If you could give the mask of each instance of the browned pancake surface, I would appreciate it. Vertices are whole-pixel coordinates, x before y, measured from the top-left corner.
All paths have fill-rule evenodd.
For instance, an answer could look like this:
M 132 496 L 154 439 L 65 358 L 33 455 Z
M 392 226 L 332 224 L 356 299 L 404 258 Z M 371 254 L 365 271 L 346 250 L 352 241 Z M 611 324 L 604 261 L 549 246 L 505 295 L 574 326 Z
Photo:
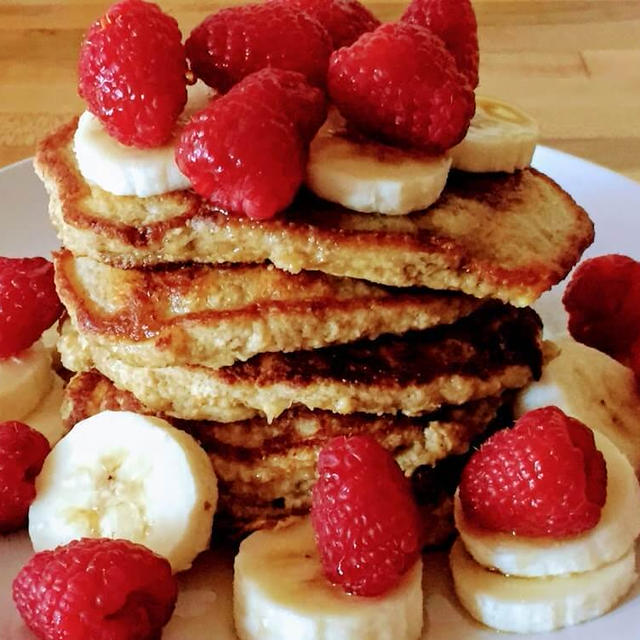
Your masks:
M 423 331 L 408 332 L 401 336 L 385 335 L 374 341 L 366 340 L 314 350 L 301 351 L 284 354 L 260 354 L 246 362 L 223 368 L 219 372 L 220 377 L 230 384 L 238 382 L 264 386 L 285 381 L 292 386 L 306 386 L 312 383 L 331 382 L 389 387 L 424 384 L 444 375 L 460 375 L 466 377 L 487 377 L 498 367 L 513 365 L 525 365 L 533 370 L 535 378 L 539 376 L 541 364 L 539 345 L 540 319 L 532 309 L 519 309 L 496 303 L 486 305 L 482 309 L 452 325 L 438 327 Z
M 340 415 L 298 407 L 289 410 L 269 424 L 262 417 L 228 424 L 208 421 L 186 421 L 159 414 L 174 425 L 191 433 L 208 453 L 219 480 L 220 496 L 219 519 L 235 533 L 247 533 L 287 516 L 306 513 L 310 506 L 310 493 L 315 477 L 315 464 L 319 450 L 332 437 L 370 434 L 392 453 L 407 476 L 413 476 L 418 497 L 426 496 L 425 477 L 431 482 L 430 499 L 422 501 L 431 513 L 451 490 L 450 482 L 438 470 L 440 464 L 461 456 L 467 452 L 470 442 L 483 433 L 495 419 L 506 399 L 500 397 L 491 397 L 459 407 L 445 407 L 434 413 L 416 418 L 399 415 L 374 416 L 363 414 Z M 79 421 L 104 410 L 124 410 L 156 415 L 129 393 L 118 389 L 105 376 L 94 371 L 77 374 L 66 388 L 63 414 L 66 427 L 71 428 Z M 444 521 L 439 523 L 443 531 L 451 533 L 451 526 L 444 527 Z
M 539 375 L 541 359 L 541 323 L 532 309 L 520 309 L 494 301 L 454 324 L 397 336 L 382 336 L 372 341 L 365 340 L 307 351 L 259 354 L 247 361 L 216 369 L 193 365 L 157 367 L 137 367 L 124 362 L 86 336 L 79 335 L 68 321 L 63 327 L 59 347 L 65 367 L 75 371 L 96 368 L 121 388 L 131 392 L 150 409 L 190 420 L 202 419 L 231 422 L 261 414 L 271 420 L 297 404 L 341 414 L 360 412 L 377 414 L 402 412 L 410 416 L 430 412 L 446 404 L 460 404 L 524 386 Z
M 173 262 L 261 262 L 268 260 L 286 271 L 318 270 L 336 275 L 358 278 L 393 286 L 424 286 L 435 289 L 456 289 L 478 297 L 495 297 L 520 305 L 530 304 L 542 293 L 564 277 L 593 239 L 593 225 L 584 211 L 550 179 L 532 168 L 511 174 L 473 174 L 453 173 L 440 200 L 428 209 L 405 216 L 389 216 L 355 213 L 304 194 L 283 214 L 271 220 L 258 222 L 213 208 L 189 190 L 145 198 L 114 196 L 85 182 L 78 171 L 71 148 L 75 119 L 43 141 L 38 150 L 34 163 L 51 196 L 50 212 L 64 245 L 77 254 L 127 267 Z
M 450 323 L 480 307 L 483 301 L 457 292 L 438 292 L 422 289 L 396 289 L 349 278 L 340 278 L 317 272 L 287 273 L 269 265 L 176 265 L 163 268 L 122 270 L 63 250 L 54 255 L 57 290 L 77 329 L 121 359 L 138 366 L 165 366 L 175 364 L 200 364 L 216 368 L 249 358 L 257 353 L 304 350 L 366 338 L 374 338 L 383 333 L 398 333 Z

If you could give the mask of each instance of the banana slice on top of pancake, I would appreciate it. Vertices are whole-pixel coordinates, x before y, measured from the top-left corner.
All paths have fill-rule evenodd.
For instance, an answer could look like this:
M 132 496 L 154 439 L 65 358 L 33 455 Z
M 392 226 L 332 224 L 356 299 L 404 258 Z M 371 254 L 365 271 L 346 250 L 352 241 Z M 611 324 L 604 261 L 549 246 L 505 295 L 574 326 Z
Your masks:
M 176 164 L 174 158 L 176 135 L 161 147 L 147 148 L 143 149 L 125 145 L 110 136 L 98 118 L 86 110 L 80 117 L 74 137 L 74 150 L 79 170 L 86 180 L 115 195 L 145 197 L 188 188 L 190 184 L 188 179 L 181 173 Z M 204 108 L 214 95 L 212 90 L 202 83 L 188 87 L 188 101 L 177 123 L 178 132 L 194 113 Z
M 347 129 L 346 122 L 337 110 L 333 109 L 325 123 L 312 142 L 307 170 L 307 185 L 316 195 L 355 211 L 391 215 L 401 215 L 426 208 L 437 200 L 445 186 L 451 162 L 447 156 L 433 156 L 420 152 L 400 149 L 360 137 Z
M 494 172 L 512 172 L 529 166 L 539 137 L 539 131 L 537 123 L 532 117 L 514 106 L 492 98 L 476 96 L 476 112 L 465 137 L 460 143 L 448 151 L 454 169 L 477 173 Z

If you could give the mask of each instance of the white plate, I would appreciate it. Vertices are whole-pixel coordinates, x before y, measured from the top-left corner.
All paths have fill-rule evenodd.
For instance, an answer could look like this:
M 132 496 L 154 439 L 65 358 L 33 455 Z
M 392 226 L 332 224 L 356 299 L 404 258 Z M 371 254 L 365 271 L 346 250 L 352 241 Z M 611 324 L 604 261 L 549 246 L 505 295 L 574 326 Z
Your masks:
M 615 173 L 571 156 L 542 147 L 535 154 L 534 165 L 557 181 L 588 211 L 596 225 L 596 241 L 586 254 L 622 253 L 640 260 L 640 185 Z M 176 613 L 162 635 L 164 640 L 230 640 L 234 638 L 231 620 L 231 560 L 228 554 L 218 553 L 200 557 L 194 569 L 181 578 L 181 592 Z M 0 256 L 46 255 L 58 245 L 46 215 L 47 197 L 29 162 L 25 161 L 0 171 Z M 451 592 L 443 554 L 433 554 L 425 558 L 425 598 L 426 613 L 425 640 L 494 640 L 506 637 L 481 627 L 459 609 Z M 640 636 L 640 585 L 636 585 L 629 597 L 611 613 L 597 620 L 552 634 L 512 637 L 524 640 L 594 640 L 615 635 L 616 640 L 637 640 Z M 0 537 L 0 640 L 32 640 L 33 636 L 22 625 L 11 601 L 10 587 L 13 577 L 32 553 L 26 533 Z M 562 284 L 544 296 L 537 305 L 549 333 L 563 331 L 565 322 L 560 299 L 562 289 Z

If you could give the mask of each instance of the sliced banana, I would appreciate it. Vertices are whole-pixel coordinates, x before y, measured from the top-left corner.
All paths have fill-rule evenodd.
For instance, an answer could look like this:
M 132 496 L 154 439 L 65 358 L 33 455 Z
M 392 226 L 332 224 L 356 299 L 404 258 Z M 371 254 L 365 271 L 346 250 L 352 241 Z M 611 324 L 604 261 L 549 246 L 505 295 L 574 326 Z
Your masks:
M 460 143 L 448 151 L 451 158 L 453 168 L 470 172 L 511 172 L 529 166 L 539 137 L 539 129 L 537 123 L 532 117 L 513 106 L 501 101 L 476 95 L 476 111 L 466 135 Z
M 61 408 L 64 392 L 64 382 L 60 377 L 54 374 L 54 379 L 52 387 L 49 392 L 33 411 L 26 416 L 23 421 L 31 427 L 37 430 L 44 435 L 52 446 L 59 441 L 62 436 L 67 432 L 61 417 Z
M 142 544 L 168 559 L 174 571 L 188 570 L 196 555 L 208 546 L 217 498 L 216 478 L 207 454 L 190 435 L 173 427 L 163 420 L 128 412 L 105 411 L 80 422 L 52 449 L 36 481 L 36 498 L 29 511 L 29 534 L 35 550 L 51 549 L 75 539 L 86 537 L 124 538 Z
M 291 520 L 272 530 L 259 531 L 243 541 L 235 560 L 234 575 L 234 618 L 239 640 L 346 640 L 416 640 L 420 638 L 423 622 L 422 563 L 418 560 L 396 588 L 383 596 L 368 598 L 348 595 L 338 586 L 332 585 L 324 576 L 316 548 L 310 519 Z
M 604 433 L 627 457 L 637 474 L 640 470 L 640 396 L 637 391 L 634 375 L 629 369 L 600 351 L 590 348 L 567 337 L 555 341 L 556 355 L 544 366 L 541 378 L 521 392 L 517 400 L 515 409 L 518 416 L 530 410 L 544 406 L 555 405 L 571 416 L 583 422 L 592 429 Z
M 498 630 L 522 633 L 545 632 L 576 624 L 600 616 L 613 608 L 628 592 L 636 580 L 635 551 L 632 547 L 620 558 L 614 562 L 589 572 L 545 578 L 532 578 L 508 577 L 480 566 L 465 550 L 462 542 L 458 539 L 454 544 L 451 552 L 450 561 L 455 590 L 462 604 L 472 616 L 484 624 Z
M 359 212 L 371 212 L 389 215 L 401 215 L 427 208 L 438 199 L 445 185 L 452 160 L 445 156 L 431 156 L 416 152 L 406 151 L 370 141 L 361 141 L 347 135 L 345 121 L 337 110 L 331 110 L 329 117 L 312 142 L 307 170 L 307 184 L 312 191 L 322 198 Z
M 74 150 L 79 170 L 83 177 L 88 181 L 115 195 L 145 197 L 188 188 L 190 184 L 188 180 L 179 170 L 174 159 L 176 135 L 161 147 L 142 149 L 124 145 L 111 137 L 98 119 L 86 110 L 80 117 L 74 139 Z M 213 95 L 212 90 L 202 83 L 198 83 L 188 88 L 188 101 L 176 127 L 178 131 L 193 114 L 205 107 Z
M 34 410 L 51 389 L 53 383 L 54 375 L 51 369 L 51 355 L 40 340 L 26 350 L 15 356 L 0 360 L 0 421 L 17 420 L 23 420 L 30 412 Z
M 40 339 L 47 350 L 49 350 L 53 355 L 56 350 L 56 345 L 58 337 L 58 327 L 57 322 L 48 329 L 43 332 Z
M 598 523 L 594 528 L 580 535 L 560 540 L 526 537 L 486 531 L 474 526 L 465 516 L 458 496 L 456 494 L 454 511 L 456 526 L 468 552 L 481 565 L 511 576 L 534 577 L 549 576 L 588 571 L 616 561 L 627 552 L 640 532 L 640 487 L 631 466 L 623 454 L 603 434 L 595 434 L 597 448 L 603 453 L 607 466 L 607 498 Z
M 46 349 L 49 351 L 51 358 L 51 367 L 55 372 L 61 368 L 61 361 L 60 354 L 57 349 L 57 342 L 59 338 L 59 334 L 58 323 L 55 323 L 53 326 L 43 332 L 41 336 L 41 340 Z

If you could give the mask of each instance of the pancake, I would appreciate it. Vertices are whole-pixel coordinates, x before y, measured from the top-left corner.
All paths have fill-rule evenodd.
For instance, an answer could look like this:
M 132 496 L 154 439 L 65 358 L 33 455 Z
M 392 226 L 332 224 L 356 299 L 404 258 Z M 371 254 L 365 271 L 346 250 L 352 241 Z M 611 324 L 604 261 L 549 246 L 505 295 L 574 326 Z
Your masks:
M 302 272 L 295 275 L 278 270 L 271 265 L 188 265 L 146 270 L 114 268 L 86 257 L 76 257 L 64 250 L 55 254 L 56 287 L 75 328 L 91 342 L 110 352 L 113 357 L 136 366 L 159 367 L 184 364 L 196 364 L 218 368 L 263 352 L 306 350 L 391 333 L 397 334 L 454 322 L 481 306 L 482 301 L 466 295 L 452 292 L 436 292 L 423 289 L 394 289 L 348 278 L 339 278 L 318 272 Z
M 296 404 L 340 414 L 360 412 L 377 414 L 402 412 L 409 416 L 435 411 L 446 403 L 456 405 L 524 386 L 539 376 L 541 364 L 541 323 L 536 313 L 529 308 L 519 309 L 495 301 L 454 324 L 426 330 L 306 351 L 260 354 L 247 361 L 218 369 L 190 365 L 163 367 L 136 367 L 123 362 L 75 331 L 69 322 L 65 323 L 59 345 L 63 363 L 69 370 L 80 371 L 94 367 L 122 389 L 132 392 L 150 410 L 186 419 L 231 422 L 261 415 L 271 420 Z
M 218 477 L 220 493 L 220 518 L 216 514 L 216 522 L 222 522 L 236 534 L 244 534 L 290 515 L 306 513 L 310 506 L 310 493 L 315 477 L 315 465 L 318 452 L 327 441 L 336 436 L 369 433 L 392 453 L 406 475 L 412 477 L 416 493 L 429 513 L 441 506 L 456 487 L 438 471 L 440 461 L 459 459 L 468 451 L 470 443 L 484 433 L 495 420 L 508 398 L 499 396 L 487 398 L 458 407 L 447 406 L 434 413 L 415 418 L 398 415 L 375 416 L 364 414 L 339 415 L 297 407 L 290 409 L 269 424 L 262 417 L 226 424 L 207 421 L 187 421 L 150 411 L 130 393 L 117 389 L 107 378 L 92 370 L 74 376 L 66 388 L 63 412 L 65 427 L 70 428 L 79 421 L 104 410 L 125 410 L 158 415 L 195 436 L 208 454 Z M 429 485 L 432 494 L 426 498 Z
M 190 190 L 143 198 L 113 195 L 85 182 L 78 170 L 72 148 L 75 119 L 41 142 L 36 153 L 35 167 L 50 195 L 50 215 L 63 244 L 74 253 L 127 268 L 188 261 L 211 263 L 261 263 L 267 260 L 286 271 L 315 270 L 400 287 L 416 286 L 457 290 L 479 297 L 495 297 L 522 307 L 532 303 L 540 294 L 564 278 L 593 239 L 593 226 L 586 213 L 552 180 L 532 168 L 511 174 L 473 174 L 452 172 L 440 200 L 427 210 L 400 217 L 355 213 L 302 193 L 287 211 L 273 219 L 257 221 L 215 209 Z

